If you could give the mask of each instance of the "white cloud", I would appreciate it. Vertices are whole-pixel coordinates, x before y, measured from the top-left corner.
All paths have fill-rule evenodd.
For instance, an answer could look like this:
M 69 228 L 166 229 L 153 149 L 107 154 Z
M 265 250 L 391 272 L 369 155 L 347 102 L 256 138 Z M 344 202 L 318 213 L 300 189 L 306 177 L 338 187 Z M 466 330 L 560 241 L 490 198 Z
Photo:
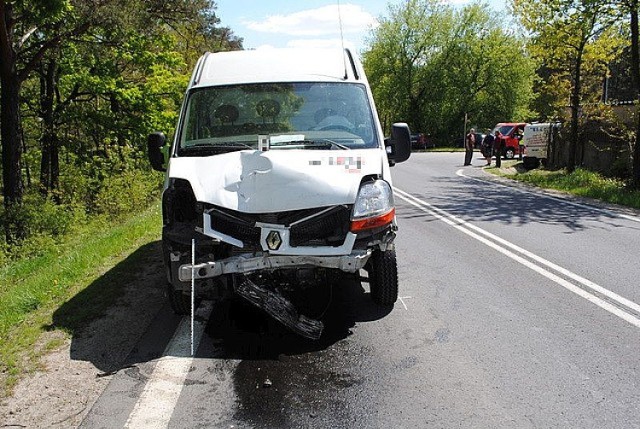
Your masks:
M 315 9 L 306 10 L 286 15 L 275 15 L 267 17 L 264 21 L 255 21 L 243 22 L 249 29 L 260 32 L 285 34 L 296 36 L 308 36 L 315 37 L 340 33 L 338 5 L 328 5 Z M 362 32 L 370 28 L 375 28 L 378 24 L 376 18 L 357 5 L 345 4 L 340 6 L 340 12 L 344 34 Z

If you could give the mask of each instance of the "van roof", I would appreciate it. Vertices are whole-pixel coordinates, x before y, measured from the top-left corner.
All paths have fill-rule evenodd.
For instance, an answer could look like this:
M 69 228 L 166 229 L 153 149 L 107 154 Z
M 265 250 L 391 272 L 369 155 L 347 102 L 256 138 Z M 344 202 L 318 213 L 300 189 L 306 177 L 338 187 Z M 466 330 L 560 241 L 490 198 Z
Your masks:
M 196 66 L 189 87 L 198 87 L 248 83 L 289 82 L 320 81 L 361 81 L 365 79 L 362 67 L 356 56 L 346 49 L 291 49 L 261 48 L 256 50 L 236 51 L 213 53 L 207 53 L 201 57 Z

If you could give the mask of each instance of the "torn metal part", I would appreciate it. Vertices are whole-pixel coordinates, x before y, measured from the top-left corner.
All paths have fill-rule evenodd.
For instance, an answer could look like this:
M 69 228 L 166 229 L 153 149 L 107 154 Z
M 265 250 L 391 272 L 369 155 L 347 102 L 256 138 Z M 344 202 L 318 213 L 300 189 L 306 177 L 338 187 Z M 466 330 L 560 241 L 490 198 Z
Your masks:
M 291 267 L 312 266 L 337 269 L 345 272 L 354 273 L 363 268 L 371 255 L 372 251 L 368 250 L 356 251 L 349 255 L 337 256 L 311 256 L 307 255 L 293 256 L 281 256 L 265 254 L 260 256 L 247 256 L 243 255 L 235 256 L 218 261 L 212 261 L 193 265 L 189 264 L 181 265 L 178 273 L 180 281 L 190 281 L 194 272 L 195 279 L 202 279 L 216 277 L 226 274 L 243 273 L 250 273 L 256 271 Z
M 259 286 L 245 276 L 236 286 L 236 292 L 250 303 L 266 312 L 272 317 L 294 332 L 306 338 L 314 340 L 320 339 L 324 326 L 322 322 L 298 313 L 293 304 L 281 295 L 263 288 Z

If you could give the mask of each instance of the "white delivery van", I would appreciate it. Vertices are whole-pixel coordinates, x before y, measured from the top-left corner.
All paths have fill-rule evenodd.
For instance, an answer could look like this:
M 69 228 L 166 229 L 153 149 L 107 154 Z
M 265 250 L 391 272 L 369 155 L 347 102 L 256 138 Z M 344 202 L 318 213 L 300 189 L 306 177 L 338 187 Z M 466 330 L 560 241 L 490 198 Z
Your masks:
M 546 162 L 548 150 L 554 136 L 554 128 L 559 126 L 559 123 L 556 122 L 552 123 L 532 123 L 527 125 L 524 130 L 523 141 L 524 151 L 523 166 L 528 169 L 537 168 L 541 162 Z
M 162 133 L 150 134 L 148 144 L 151 166 L 166 173 L 162 202 L 163 222 L 162 240 L 171 306 L 179 314 L 191 310 L 191 280 L 195 279 L 195 301 L 201 297 L 232 299 L 239 296 L 259 307 L 292 330 L 308 338 L 319 338 L 324 325 L 303 312 L 316 288 L 330 288 L 337 274 L 367 271 L 372 300 L 382 306 L 392 306 L 399 293 L 394 239 L 397 231 L 390 166 L 410 157 L 410 131 L 405 123 L 394 124 L 390 138 L 384 138 L 365 73 L 358 59 L 348 50 L 294 50 L 264 49 L 206 54 L 198 60 L 187 90 L 175 135 L 170 146 Z

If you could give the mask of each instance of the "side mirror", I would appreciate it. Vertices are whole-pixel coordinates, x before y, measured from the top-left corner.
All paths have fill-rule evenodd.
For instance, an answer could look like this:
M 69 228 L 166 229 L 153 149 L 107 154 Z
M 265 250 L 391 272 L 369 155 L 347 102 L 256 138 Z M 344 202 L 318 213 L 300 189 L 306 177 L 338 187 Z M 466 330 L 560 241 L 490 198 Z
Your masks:
M 166 136 L 161 132 L 154 132 L 148 136 L 147 142 L 148 154 L 149 160 L 152 168 L 158 171 L 166 171 L 164 156 L 161 149 L 165 146 L 166 140 Z
M 409 126 L 405 123 L 394 123 L 392 126 L 392 130 L 390 139 L 385 139 L 385 145 L 386 147 L 390 165 L 397 163 L 406 161 L 411 156 L 411 136 Z

